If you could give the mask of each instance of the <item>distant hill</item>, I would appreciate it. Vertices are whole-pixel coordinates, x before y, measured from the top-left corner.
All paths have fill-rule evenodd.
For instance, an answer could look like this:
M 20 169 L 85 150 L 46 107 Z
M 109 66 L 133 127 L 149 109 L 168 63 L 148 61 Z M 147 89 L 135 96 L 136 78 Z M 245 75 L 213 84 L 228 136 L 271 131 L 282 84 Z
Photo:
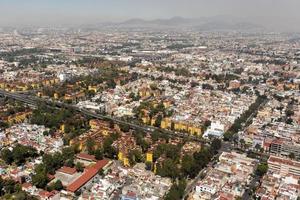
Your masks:
M 138 18 L 127 20 L 123 22 L 111 24 L 111 25 L 119 27 L 136 27 L 149 28 L 153 27 L 168 28 L 185 27 L 194 28 L 200 30 L 250 30 L 265 29 L 262 26 L 235 18 L 231 16 L 214 16 L 216 17 L 195 18 L 191 18 L 175 17 L 168 19 L 162 19 L 146 20 Z

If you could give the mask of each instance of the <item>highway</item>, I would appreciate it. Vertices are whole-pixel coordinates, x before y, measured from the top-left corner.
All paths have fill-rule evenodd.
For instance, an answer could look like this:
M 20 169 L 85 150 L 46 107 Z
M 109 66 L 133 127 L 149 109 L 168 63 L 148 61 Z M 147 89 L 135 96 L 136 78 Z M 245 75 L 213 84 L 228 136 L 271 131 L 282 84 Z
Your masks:
M 159 131 L 172 137 L 188 138 L 191 140 L 199 142 L 204 143 L 203 139 L 199 138 L 200 137 L 190 135 L 188 134 L 175 132 L 151 126 L 142 125 L 133 123 L 116 118 L 108 115 L 104 115 L 93 112 L 89 110 L 80 108 L 74 105 L 63 103 L 58 101 L 54 101 L 24 94 L 20 93 L 15 93 L 9 92 L 2 90 L 0 90 L 0 96 L 11 98 L 29 105 L 36 106 L 40 103 L 43 102 L 50 107 L 61 108 L 63 107 L 73 109 L 87 116 L 98 119 L 107 120 L 111 120 L 116 123 L 119 124 L 128 125 L 131 129 L 140 130 L 147 132 L 152 133 L 156 131 Z

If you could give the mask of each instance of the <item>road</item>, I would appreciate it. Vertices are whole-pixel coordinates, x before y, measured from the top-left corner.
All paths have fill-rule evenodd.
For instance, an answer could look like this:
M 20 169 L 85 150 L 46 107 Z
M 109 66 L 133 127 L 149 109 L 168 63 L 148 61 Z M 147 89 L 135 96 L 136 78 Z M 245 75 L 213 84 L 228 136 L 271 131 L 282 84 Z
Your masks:
M 206 167 L 207 168 L 202 169 L 198 174 L 186 187 L 184 195 L 182 199 L 184 199 L 183 200 L 187 198 L 189 194 L 193 191 L 196 186 L 196 185 L 207 172 L 210 170 Z M 213 165 L 213 163 L 217 157 L 218 158 L 222 153 L 223 152 L 231 152 L 233 148 L 233 145 L 229 142 L 222 142 L 222 144 L 221 148 L 216 155 L 212 158 L 210 163 L 209 164 L 209 165 Z
M 85 115 L 93 118 L 105 120 L 111 120 L 118 124 L 128 125 L 131 129 L 140 130 L 147 132 L 152 133 L 156 131 L 159 131 L 172 137 L 188 138 L 191 140 L 199 142 L 204 143 L 203 139 L 202 139 L 198 137 L 183 133 L 175 132 L 168 130 L 163 129 L 156 127 L 137 124 L 122 120 L 108 115 L 104 115 L 93 112 L 89 110 L 80 108 L 74 105 L 63 103 L 58 101 L 54 101 L 23 94 L 21 93 L 15 93 L 4 91 L 5 90 L 0 90 L 0 96 L 2 96 L 14 99 L 30 105 L 36 106 L 41 102 L 45 102 L 48 106 L 52 107 L 61 108 L 63 107 L 72 109 Z

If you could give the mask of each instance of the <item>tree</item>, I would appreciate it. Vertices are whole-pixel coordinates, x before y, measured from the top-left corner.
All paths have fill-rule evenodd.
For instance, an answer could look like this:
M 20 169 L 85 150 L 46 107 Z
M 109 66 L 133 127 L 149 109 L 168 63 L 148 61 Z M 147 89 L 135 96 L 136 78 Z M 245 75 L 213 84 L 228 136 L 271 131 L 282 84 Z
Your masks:
M 34 185 L 39 188 L 43 188 L 47 185 L 48 181 L 48 179 L 47 175 L 45 171 L 40 171 L 42 172 L 39 172 L 32 176 L 32 181 L 33 185 Z
M 58 180 L 54 183 L 53 188 L 53 189 L 59 191 L 63 189 L 63 186 L 61 181 L 59 180 Z
M 1 153 L 1 158 L 7 163 L 5 164 L 9 164 L 9 165 L 13 162 L 13 158 L 12 153 L 9 149 L 6 148 L 2 150 Z
M 175 178 L 179 177 L 179 172 L 178 168 L 176 164 L 172 159 L 168 158 L 167 159 L 163 161 L 161 165 L 158 165 L 157 170 L 157 174 L 163 177 L 169 177 L 173 179 L 177 179 Z
M 94 152 L 95 145 L 95 141 L 93 139 L 89 138 L 88 138 L 86 142 L 86 146 L 88 153 L 89 154 L 93 154 Z
M 99 148 L 95 150 L 94 153 L 96 159 L 98 160 L 102 160 L 103 158 L 103 150 Z
M 186 186 L 186 181 L 184 180 L 180 180 L 178 183 L 174 183 L 169 191 L 166 195 L 164 199 L 165 200 L 181 200 L 183 197 Z
M 199 152 L 195 152 L 193 155 L 194 158 L 199 168 L 199 169 L 203 169 L 210 161 L 212 157 L 212 155 L 209 149 L 205 148 L 204 148 Z
M 261 145 L 260 144 L 256 144 L 255 147 L 256 151 L 260 151 L 261 147 Z
M 138 150 L 131 150 L 129 153 L 128 157 L 130 165 L 133 165 L 137 163 L 135 162 L 141 162 L 142 160 L 142 155 L 140 151 Z
M 154 142 L 158 141 L 161 137 L 161 133 L 157 130 L 156 130 L 151 134 L 151 138 L 153 142 Z
M 84 168 L 82 163 L 78 162 L 77 162 L 75 166 L 76 170 L 79 172 L 83 172 Z
M 62 152 L 62 156 L 64 160 L 73 159 L 74 159 L 75 153 L 74 148 L 70 147 L 65 147 L 67 148 L 63 148 Z
M 121 131 L 124 132 L 129 132 L 130 128 L 131 127 L 127 124 L 120 124 L 119 126 Z
M 289 155 L 290 160 L 291 159 L 295 159 L 295 153 L 291 152 Z
M 155 121 L 154 127 L 155 126 L 156 127 L 160 127 L 161 126 L 162 118 L 163 118 L 162 115 L 158 115 Z
M 116 154 L 117 156 L 117 151 L 110 145 L 112 145 L 114 140 L 110 137 L 109 137 L 105 139 L 103 143 L 103 152 L 106 157 L 111 158 L 115 158 Z
M 194 160 L 193 156 L 189 155 L 184 155 L 181 162 L 181 171 L 184 176 L 189 176 L 190 178 L 194 178 L 197 174 L 198 172 L 195 160 Z
M 255 173 L 257 175 L 261 177 L 262 176 L 268 171 L 268 167 L 267 163 L 262 163 L 258 165 L 256 170 Z
M 74 167 L 74 159 L 72 158 L 68 159 L 67 159 L 64 164 L 65 166 L 70 167 Z
M 211 144 L 211 148 L 213 152 L 216 152 L 221 148 L 222 144 L 221 140 L 217 138 L 213 139 L 213 140 Z

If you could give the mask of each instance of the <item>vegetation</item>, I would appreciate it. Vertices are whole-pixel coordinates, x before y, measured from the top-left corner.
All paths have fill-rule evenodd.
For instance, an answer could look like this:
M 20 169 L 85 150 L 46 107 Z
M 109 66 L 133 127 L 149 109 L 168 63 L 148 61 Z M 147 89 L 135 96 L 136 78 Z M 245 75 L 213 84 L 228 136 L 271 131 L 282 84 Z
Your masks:
M 74 165 L 74 158 L 75 152 L 73 148 L 71 147 L 67 147 L 62 150 L 62 153 L 58 152 L 57 152 L 53 154 L 44 154 L 43 157 L 43 163 L 38 165 L 35 169 L 35 173 L 32 177 L 32 184 L 39 188 L 45 188 L 49 180 L 47 175 L 50 174 L 54 174 L 56 170 L 63 166 L 64 165 L 71 167 L 75 166 Z
M 164 199 L 167 200 L 181 200 L 183 197 L 186 185 L 186 181 L 184 179 L 174 183 L 169 191 L 166 195 Z
M 142 162 L 143 161 L 142 152 L 138 150 L 130 150 L 129 153 L 128 157 L 130 165 L 134 165 L 138 162 Z
M 20 165 L 24 164 L 28 158 L 33 158 L 37 156 L 38 156 L 37 150 L 32 147 L 20 145 L 21 144 L 17 144 L 13 149 L 12 151 L 6 148 L 1 151 L 1 157 L 7 164 L 11 164 L 14 163 L 19 166 Z
M 256 113 L 261 104 L 265 101 L 266 97 L 264 96 L 258 96 L 256 100 L 253 104 L 251 104 L 248 110 L 243 113 L 240 117 L 235 120 L 233 124 L 224 135 L 224 140 L 227 141 L 232 140 L 234 135 L 239 131 L 242 129 L 243 125 L 246 126 L 247 124 L 243 124 L 245 123 L 252 123 L 249 121 L 247 121 L 250 116 L 254 113 Z
M 255 172 L 256 175 L 261 177 L 268 171 L 268 167 L 267 163 L 260 163 L 257 167 L 256 171 Z
M 164 144 L 158 145 L 157 149 L 154 152 L 154 160 L 156 160 L 160 157 L 164 158 L 162 162 L 157 164 L 157 174 L 164 177 L 169 177 L 175 180 L 179 178 L 187 178 L 185 177 L 193 178 L 204 168 L 205 168 L 220 147 L 219 142 L 217 139 L 212 143 L 216 144 L 209 148 L 205 147 L 200 151 L 196 152 L 192 155 L 184 155 L 180 160 L 180 151 L 181 147 L 170 144 Z
M 83 164 L 79 162 L 77 162 L 75 166 L 76 170 L 79 172 L 83 172 L 84 168 Z
M 58 181 L 54 182 L 46 188 L 48 191 L 52 191 L 55 190 L 59 191 L 63 189 L 63 186 L 61 181 L 60 180 L 56 180 Z
M 64 131 L 66 134 L 64 137 L 65 143 L 68 144 L 68 141 L 78 136 L 84 132 L 89 128 L 87 124 L 87 119 L 83 118 L 80 114 L 76 114 L 74 110 L 64 108 L 58 109 L 50 108 L 43 104 L 41 104 L 38 108 L 34 110 L 32 115 L 30 121 L 33 124 L 44 125 L 49 128 L 50 128 L 50 132 L 48 133 L 52 133 L 56 132 L 53 130 L 60 128 L 61 125 L 64 125 Z
M 26 200 L 36 200 L 36 198 L 28 194 L 21 189 L 21 185 L 13 180 L 9 179 L 3 179 L 0 175 L 0 199 L 7 199 Z

